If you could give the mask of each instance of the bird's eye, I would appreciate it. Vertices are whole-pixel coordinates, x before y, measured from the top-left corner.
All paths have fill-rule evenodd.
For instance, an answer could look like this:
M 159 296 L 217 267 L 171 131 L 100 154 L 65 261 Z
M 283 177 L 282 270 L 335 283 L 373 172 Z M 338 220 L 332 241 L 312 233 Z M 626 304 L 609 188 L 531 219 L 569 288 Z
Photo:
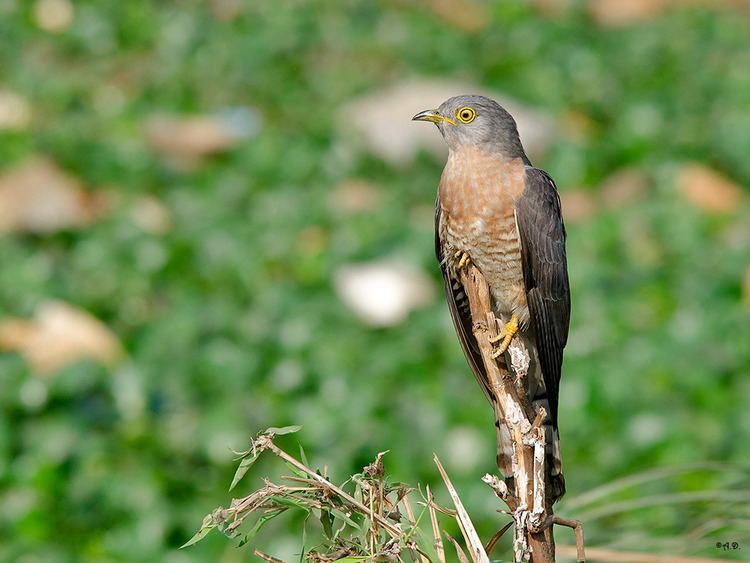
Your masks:
M 473 108 L 466 106 L 468 107 L 463 107 L 457 110 L 456 115 L 460 122 L 468 124 L 474 120 L 476 116 L 476 112 Z

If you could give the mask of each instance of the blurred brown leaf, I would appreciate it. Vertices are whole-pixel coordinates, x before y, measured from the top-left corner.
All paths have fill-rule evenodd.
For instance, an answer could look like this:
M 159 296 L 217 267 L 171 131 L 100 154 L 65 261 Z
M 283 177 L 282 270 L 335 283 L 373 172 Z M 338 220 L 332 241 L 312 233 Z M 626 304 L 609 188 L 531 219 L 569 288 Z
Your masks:
M 234 147 L 242 140 L 255 135 L 260 130 L 261 120 L 257 110 L 249 107 L 222 108 L 217 114 L 188 116 L 157 114 L 147 119 L 145 125 L 145 138 L 150 147 L 162 155 L 173 165 L 190 168 L 198 164 L 203 157 L 224 152 Z
M 146 123 L 145 132 L 147 141 L 152 148 L 165 155 L 190 158 L 200 157 L 225 151 L 236 144 L 236 139 L 231 136 L 219 119 L 211 116 L 202 116 L 182 117 L 161 115 L 149 118 Z
M 54 373 L 66 366 L 82 359 L 90 359 L 109 365 L 116 361 L 122 354 L 121 346 L 115 335 L 102 323 L 86 312 L 60 301 L 51 301 L 41 304 L 32 321 L 16 318 L 5 318 L 0 323 L 0 348 L 20 353 L 35 372 L 46 374 Z
M 380 189 L 375 185 L 367 181 L 356 179 L 350 179 L 339 183 L 331 193 L 330 200 L 330 204 L 332 209 L 345 215 L 351 215 L 359 213 L 373 211 L 377 209 L 381 200 L 381 196 Z
M 237 18 L 242 11 L 242 4 L 241 0 L 210 0 L 210 6 L 213 16 L 220 21 L 231 21 Z
M 130 216 L 134 223 L 144 231 L 153 234 L 163 234 L 169 231 L 172 226 L 172 216 L 170 212 L 159 199 L 153 196 L 147 195 L 140 197 L 134 201 L 130 211 Z
M 614 27 L 625 26 L 649 20 L 661 15 L 669 9 L 682 8 L 690 6 L 703 6 L 716 9 L 742 9 L 746 10 L 748 6 L 746 0 L 588 0 L 588 10 L 590 14 L 599 25 Z
M 744 198 L 744 193 L 741 187 L 720 173 L 698 163 L 691 163 L 683 166 L 678 173 L 676 181 L 676 187 L 683 197 L 695 206 L 705 212 L 712 213 L 728 213 L 734 210 Z
M 575 188 L 565 190 L 560 193 L 562 211 L 565 222 L 572 224 L 581 222 L 595 214 L 597 207 L 597 200 L 590 190 Z
M 589 0 L 588 7 L 589 12 L 594 19 L 600 24 L 606 26 L 622 26 L 650 19 L 658 15 L 663 11 L 671 4 L 671 0 Z
M 433 12 L 446 22 L 454 26 L 467 31 L 478 31 L 484 29 L 491 21 L 490 13 L 487 5 L 473 0 L 430 0 L 429 5 Z
M 38 0 L 34 3 L 33 12 L 34 20 L 38 27 L 46 31 L 53 32 L 61 32 L 70 27 L 74 19 L 74 8 L 70 0 Z
M 35 157 L 0 175 L 0 232 L 25 232 L 46 233 L 69 228 L 78 228 L 88 224 L 107 209 L 106 199 L 102 193 L 89 193 L 84 190 L 80 181 L 61 170 L 54 162 L 42 157 Z
M 20 131 L 26 129 L 31 121 L 31 107 L 29 103 L 26 99 L 15 93 L 8 90 L 0 89 L 0 130 L 5 130 Z
M 613 209 L 630 204 L 644 197 L 647 191 L 648 185 L 648 181 L 644 172 L 640 168 L 630 167 L 615 172 L 604 180 L 601 186 L 601 201 L 608 208 Z

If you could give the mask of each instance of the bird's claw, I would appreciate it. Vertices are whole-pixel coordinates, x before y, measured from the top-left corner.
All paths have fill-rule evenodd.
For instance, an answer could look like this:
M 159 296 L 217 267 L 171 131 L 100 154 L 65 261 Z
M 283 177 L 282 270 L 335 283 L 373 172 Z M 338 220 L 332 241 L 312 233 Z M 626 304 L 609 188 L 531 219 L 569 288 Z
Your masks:
M 496 350 L 492 353 L 492 358 L 497 358 L 506 352 L 513 338 L 519 329 L 519 321 L 517 316 L 513 314 L 510 321 L 506 324 L 501 332 L 495 337 L 489 338 L 489 342 L 492 344 L 500 343 Z
M 460 257 L 457 269 L 460 270 L 467 267 L 471 264 L 471 258 L 469 254 L 464 251 L 460 250 L 455 253 L 455 259 Z

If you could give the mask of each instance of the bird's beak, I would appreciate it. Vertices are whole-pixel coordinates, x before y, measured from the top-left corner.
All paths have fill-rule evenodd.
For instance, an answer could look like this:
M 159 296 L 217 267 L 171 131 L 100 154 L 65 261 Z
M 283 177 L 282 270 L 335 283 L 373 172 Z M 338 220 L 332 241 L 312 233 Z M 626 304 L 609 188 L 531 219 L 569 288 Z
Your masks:
M 438 111 L 433 109 L 434 110 L 425 110 L 416 114 L 412 119 L 414 121 L 427 121 L 432 122 L 438 124 L 441 122 L 447 122 L 454 126 L 457 124 L 453 120 L 440 114 Z

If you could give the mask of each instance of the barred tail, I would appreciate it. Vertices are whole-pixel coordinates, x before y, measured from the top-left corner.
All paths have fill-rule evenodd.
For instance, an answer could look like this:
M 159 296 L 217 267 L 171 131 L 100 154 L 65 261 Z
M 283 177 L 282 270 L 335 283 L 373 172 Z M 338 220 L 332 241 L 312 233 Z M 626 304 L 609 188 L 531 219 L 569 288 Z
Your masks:
M 546 495 L 550 502 L 554 503 L 565 494 L 565 482 L 562 470 L 562 463 L 558 430 L 552 426 L 548 418 L 543 425 L 545 435 L 545 469 L 547 473 L 548 488 Z M 513 455 L 512 440 L 502 414 L 498 409 L 496 417 L 497 457 L 497 466 L 504 476 L 509 489 L 513 490 L 512 454 Z M 548 412 L 549 406 L 545 397 L 537 403 L 536 399 L 533 403 L 536 410 L 539 406 L 543 406 Z
M 527 349 L 534 352 L 527 376 L 528 391 L 532 399 L 532 405 L 534 412 L 538 412 L 540 408 L 544 408 L 547 414 L 543 424 L 545 435 L 545 470 L 547 474 L 548 489 L 545 494 L 549 502 L 553 503 L 565 494 L 565 482 L 562 470 L 559 433 L 557 428 L 552 425 L 550 414 L 551 410 L 539 364 L 536 360 L 535 346 L 531 343 L 531 338 L 523 335 Z M 496 409 L 497 466 L 506 478 L 506 483 L 511 490 L 513 488 L 512 457 L 513 453 L 511 436 L 504 421 L 504 416 L 500 409 Z

